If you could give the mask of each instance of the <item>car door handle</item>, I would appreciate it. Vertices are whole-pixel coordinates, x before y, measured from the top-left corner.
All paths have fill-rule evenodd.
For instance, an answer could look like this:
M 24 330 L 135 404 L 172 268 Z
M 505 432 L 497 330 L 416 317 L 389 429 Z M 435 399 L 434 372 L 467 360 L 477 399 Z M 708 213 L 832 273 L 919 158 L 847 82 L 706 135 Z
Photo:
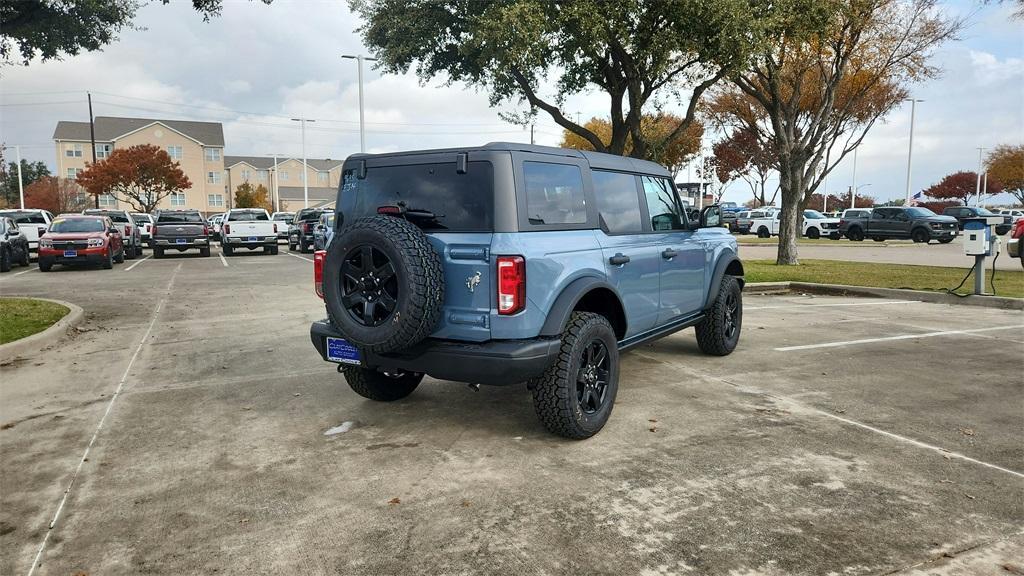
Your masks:
M 665 249 L 661 254 L 664 259 L 669 260 L 673 258 L 678 255 L 677 251 L 670 249 Z
M 623 265 L 630 261 L 630 257 L 619 253 L 609 258 L 609 262 L 613 265 Z

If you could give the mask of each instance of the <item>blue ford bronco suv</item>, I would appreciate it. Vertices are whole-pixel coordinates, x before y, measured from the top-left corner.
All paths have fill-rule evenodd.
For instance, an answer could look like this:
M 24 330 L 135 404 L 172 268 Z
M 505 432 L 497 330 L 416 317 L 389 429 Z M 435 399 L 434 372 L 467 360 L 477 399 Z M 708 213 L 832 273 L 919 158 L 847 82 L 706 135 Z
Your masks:
M 353 391 L 371 400 L 394 401 L 410 395 L 425 376 L 480 385 L 504 385 L 526 382 L 543 426 L 554 433 L 577 440 L 595 435 L 609 419 L 618 388 L 620 354 L 632 347 L 692 326 L 702 352 L 726 356 L 737 346 L 742 322 L 743 268 L 734 238 L 721 226 L 719 206 L 705 207 L 697 222 L 690 222 L 666 168 L 651 162 L 600 153 L 512 143 L 492 143 L 477 148 L 352 155 L 345 161 L 336 206 L 335 237 L 326 251 L 315 254 L 316 291 L 325 299 L 328 318 L 310 325 L 312 342 L 323 359 L 336 363 Z

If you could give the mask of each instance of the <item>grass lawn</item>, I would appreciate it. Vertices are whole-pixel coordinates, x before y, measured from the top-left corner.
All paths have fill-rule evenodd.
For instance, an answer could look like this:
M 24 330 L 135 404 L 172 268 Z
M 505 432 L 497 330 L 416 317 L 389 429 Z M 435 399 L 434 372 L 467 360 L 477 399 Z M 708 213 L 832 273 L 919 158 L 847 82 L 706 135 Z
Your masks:
M 791 281 L 831 284 L 939 291 L 957 286 L 967 273 L 968 268 L 960 268 L 819 260 L 802 260 L 799 266 L 779 266 L 768 260 L 744 261 L 745 276 L 746 282 L 768 282 Z M 999 270 L 995 274 L 996 293 L 1000 296 L 1024 298 L 1024 272 Z M 957 292 L 965 294 L 973 292 L 973 274 Z M 991 270 L 986 271 L 986 291 L 992 291 L 989 282 Z
M 67 307 L 50 302 L 27 298 L 0 298 L 0 344 L 4 344 L 42 331 L 54 324 L 70 312 Z

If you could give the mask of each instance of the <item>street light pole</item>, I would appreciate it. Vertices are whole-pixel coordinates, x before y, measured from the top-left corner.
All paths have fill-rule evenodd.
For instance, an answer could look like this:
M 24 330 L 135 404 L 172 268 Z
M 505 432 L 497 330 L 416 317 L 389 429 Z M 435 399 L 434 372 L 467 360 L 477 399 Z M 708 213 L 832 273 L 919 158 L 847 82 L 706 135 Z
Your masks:
M 851 190 L 850 209 L 855 208 L 855 198 L 857 189 L 856 182 L 857 160 L 857 153 L 858 151 L 855 147 L 854 151 L 853 164 L 853 175 L 852 179 L 853 181 L 850 190 Z
M 975 206 L 980 206 L 981 190 L 982 168 L 982 162 L 983 151 L 986 149 L 982 147 L 978 147 L 979 155 L 979 161 L 977 175 Z
M 281 154 L 275 153 L 272 154 L 273 160 L 272 189 L 272 193 L 275 200 L 276 211 L 281 211 L 281 207 L 278 182 L 278 158 Z
M 23 180 L 20 151 L 20 144 L 15 146 L 17 164 L 18 182 L 19 192 L 20 208 L 23 209 L 25 208 Z
M 924 100 L 916 99 L 908 99 L 912 103 L 908 152 L 906 182 L 906 189 L 905 206 L 909 206 L 911 202 L 911 175 L 912 157 L 916 104 Z
M 293 118 L 290 120 L 300 122 L 301 130 L 302 147 L 303 167 L 303 177 L 304 199 L 304 208 L 308 208 L 308 168 L 305 143 L 305 124 L 308 122 L 314 122 L 316 121 L 304 118 Z
M 363 78 L 363 61 L 376 61 L 376 58 L 368 57 L 359 54 L 357 55 L 342 55 L 342 59 L 357 59 L 358 75 L 359 120 L 360 122 L 360 152 L 366 153 L 365 134 L 364 103 Z

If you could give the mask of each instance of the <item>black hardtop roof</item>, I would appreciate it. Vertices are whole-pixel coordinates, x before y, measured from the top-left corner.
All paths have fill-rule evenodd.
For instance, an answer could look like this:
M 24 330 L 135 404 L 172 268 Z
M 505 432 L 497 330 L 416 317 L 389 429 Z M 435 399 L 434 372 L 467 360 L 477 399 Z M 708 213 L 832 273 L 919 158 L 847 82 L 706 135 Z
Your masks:
M 618 170 L 622 171 L 671 177 L 667 169 L 659 164 L 645 160 L 596 152 L 511 142 L 491 142 L 481 146 L 471 147 L 404 151 L 375 154 L 365 154 L 359 153 L 350 155 L 346 161 L 363 158 L 383 158 L 427 154 L 485 151 L 527 152 L 537 154 L 585 159 L 595 169 Z

